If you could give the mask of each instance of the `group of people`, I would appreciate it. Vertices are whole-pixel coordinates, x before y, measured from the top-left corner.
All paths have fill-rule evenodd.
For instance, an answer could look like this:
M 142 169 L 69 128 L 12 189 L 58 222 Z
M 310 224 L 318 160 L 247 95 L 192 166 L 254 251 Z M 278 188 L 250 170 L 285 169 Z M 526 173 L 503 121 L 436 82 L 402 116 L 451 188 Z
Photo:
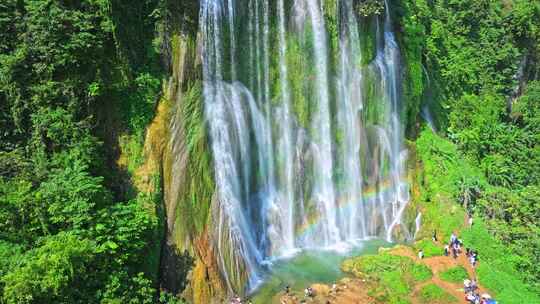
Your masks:
M 477 282 L 474 277 L 472 281 L 468 279 L 464 280 L 464 288 L 465 298 L 469 303 L 474 304 L 496 304 L 497 302 L 492 299 L 490 295 L 486 293 L 480 294 L 479 291 Z M 450 237 L 449 243 L 445 245 L 444 250 L 444 255 L 447 256 L 451 255 L 455 259 L 462 253 L 463 243 L 461 239 L 453 232 Z M 473 268 L 475 268 L 478 260 L 478 252 L 475 250 L 469 248 L 465 248 L 465 253 L 468 260 Z M 469 216 L 469 225 L 472 226 L 472 218 L 473 217 Z M 436 238 L 436 234 L 434 231 L 434 238 Z
M 464 285 L 465 299 L 471 304 L 497 304 L 497 301 L 493 300 L 490 295 L 486 293 L 480 294 L 479 292 L 477 283 L 475 279 L 471 280 L 467 279 L 465 280 L 464 281 Z
M 444 255 L 447 256 L 451 255 L 455 259 L 462 253 L 463 243 L 457 236 L 455 233 L 451 233 L 450 242 L 444 246 Z M 476 267 L 478 260 L 478 253 L 476 250 L 466 247 L 465 252 L 466 256 L 470 263 L 473 268 Z
M 455 233 L 452 233 L 450 238 L 450 242 L 444 246 L 444 255 L 449 257 L 450 253 L 454 259 L 458 259 L 457 258 L 462 252 L 463 244 L 462 240 L 457 237 Z M 466 255 L 470 262 L 473 267 L 476 266 L 476 263 L 478 259 L 478 252 L 474 250 L 469 248 L 465 248 Z
M 476 264 L 478 260 L 478 252 L 475 250 L 471 250 L 473 249 L 466 248 L 466 255 L 469 261 L 473 268 L 476 267 Z
M 463 242 L 457 237 L 455 233 L 452 233 L 450 238 L 450 242 L 444 246 L 444 255 L 448 257 L 451 253 L 454 259 L 457 259 L 458 255 L 462 252 Z

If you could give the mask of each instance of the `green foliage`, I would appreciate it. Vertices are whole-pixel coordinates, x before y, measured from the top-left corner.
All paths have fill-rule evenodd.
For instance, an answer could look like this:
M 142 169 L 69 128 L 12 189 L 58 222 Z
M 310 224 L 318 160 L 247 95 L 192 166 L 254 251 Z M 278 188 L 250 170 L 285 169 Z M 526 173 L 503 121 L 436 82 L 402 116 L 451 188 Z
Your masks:
M 40 247 L 25 253 L 21 262 L 2 277 L 2 281 L 5 286 L 3 298 L 7 304 L 36 303 L 84 303 L 86 298 L 83 294 L 84 289 L 91 287 L 86 284 L 92 282 L 90 277 L 92 273 L 90 270 L 94 261 L 95 244 L 88 240 L 83 240 L 70 233 L 61 233 L 55 236 L 44 239 Z
M 158 101 L 161 88 L 161 81 L 157 76 L 145 71 L 138 74 L 134 80 L 134 90 L 128 94 L 124 100 L 123 108 L 124 110 L 124 118 L 128 123 L 129 128 L 135 132 L 142 133 L 153 117 L 157 102 Z
M 454 283 L 462 283 L 464 280 L 469 278 L 467 271 L 464 267 L 460 266 L 456 266 L 448 269 L 440 273 L 440 277 L 442 280 Z
M 461 230 L 461 236 L 466 246 L 480 251 L 480 265 L 477 273 L 481 283 L 496 294 L 498 299 L 505 302 L 514 303 L 520 298 L 530 298 L 531 303 L 539 300 L 534 295 L 534 285 L 537 280 L 537 257 L 534 253 L 538 248 L 538 228 L 533 219 L 537 216 L 538 208 L 536 187 L 530 187 L 514 190 L 494 186 L 488 183 L 480 171 L 472 166 L 453 144 L 429 131 L 423 131 L 417 141 L 417 152 L 423 163 L 423 187 L 426 212 L 423 218 L 429 230 L 437 229 L 441 238 L 447 238 L 451 231 Z M 479 215 L 486 214 L 489 231 L 479 216 L 475 218 L 473 228 L 463 230 L 464 214 L 463 209 L 452 206 L 452 202 L 459 202 Z
M 420 291 L 420 297 L 421 303 L 436 303 L 440 304 L 447 303 L 454 303 L 458 300 L 452 295 L 447 292 L 436 284 L 431 283 L 422 287 Z
M 374 15 L 378 15 L 382 14 L 385 10 L 385 6 L 384 1 L 380 0 L 364 0 L 357 3 L 356 9 L 359 15 L 366 17 Z
M 436 244 L 431 240 L 426 239 L 416 242 L 413 247 L 416 251 L 423 250 L 424 255 L 426 258 L 431 257 L 438 256 L 442 256 L 444 253 L 444 249 L 439 246 Z
M 63 169 L 54 169 L 46 180 L 40 185 L 35 194 L 38 205 L 47 206 L 46 213 L 47 223 L 46 234 L 55 233 L 62 230 L 68 230 L 81 231 L 89 228 L 93 220 L 92 217 L 96 209 L 107 203 L 110 199 L 109 195 L 101 184 L 102 178 L 90 176 L 86 170 L 88 167 L 75 162 Z
M 398 256 L 385 253 L 381 253 L 377 255 L 367 255 L 351 259 L 345 260 L 342 265 L 343 271 L 354 274 L 356 276 L 368 278 L 370 282 L 374 281 L 376 282 L 368 292 L 373 296 L 380 301 L 387 303 L 409 303 L 406 299 L 407 295 L 411 292 L 414 285 L 429 279 L 432 277 L 432 272 L 428 267 L 422 264 L 417 264 L 411 259 L 407 257 Z
M 115 165 L 119 133 L 126 134 L 130 153 L 136 156 L 128 175 L 141 163 L 144 130 L 152 117 L 161 87 L 161 73 L 158 54 L 152 41 L 157 20 L 152 13 L 160 1 L 151 0 L 134 3 L 127 1 L 61 1 L 7 0 L 0 3 L 0 23 L 2 44 L 0 48 L 0 236 L 0 303 L 154 303 L 158 294 L 155 288 L 160 240 L 158 233 L 159 225 L 156 215 L 158 194 L 129 193 L 129 201 L 121 188 L 129 188 L 118 180 L 121 173 Z
M 462 232 L 462 236 L 464 243 L 472 248 L 479 250 L 479 265 L 477 271 L 477 275 L 481 284 L 494 292 L 498 300 L 504 303 L 523 303 L 523 301 L 533 303 L 540 301 L 539 295 L 529 288 L 530 284 L 524 284 L 524 277 L 523 273 L 518 272 L 518 266 L 526 256 L 520 256 L 519 252 L 514 252 L 493 238 L 482 221 L 478 220 L 473 227 Z
M 424 203 L 425 210 L 423 212 L 423 230 L 426 234 L 425 237 L 431 237 L 431 232 L 436 231 L 439 239 L 448 239 L 453 231 L 458 229 L 463 225 L 465 212 L 453 204 L 458 200 L 462 194 L 461 189 L 469 189 L 465 186 L 469 183 L 478 184 L 482 185 L 483 181 L 477 169 L 473 168 L 466 159 L 464 159 L 451 142 L 440 137 L 428 130 L 424 130 L 420 135 L 416 143 L 416 148 L 417 154 L 422 163 L 421 190 L 421 198 Z
M 422 264 L 414 264 L 411 269 L 411 273 L 413 278 L 415 282 L 422 282 L 427 280 L 431 278 L 432 277 L 432 273 L 430 269 L 426 266 Z

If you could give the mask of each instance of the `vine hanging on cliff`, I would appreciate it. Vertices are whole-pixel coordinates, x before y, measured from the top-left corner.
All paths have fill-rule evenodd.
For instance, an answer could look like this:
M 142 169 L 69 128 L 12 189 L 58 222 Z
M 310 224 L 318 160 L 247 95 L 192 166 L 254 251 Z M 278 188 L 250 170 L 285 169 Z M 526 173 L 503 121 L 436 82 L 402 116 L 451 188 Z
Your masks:
M 356 8 L 357 13 L 362 16 L 364 17 L 368 17 L 374 15 L 381 15 L 385 10 L 385 6 L 384 1 L 380 0 L 361 0 L 361 1 L 357 3 Z

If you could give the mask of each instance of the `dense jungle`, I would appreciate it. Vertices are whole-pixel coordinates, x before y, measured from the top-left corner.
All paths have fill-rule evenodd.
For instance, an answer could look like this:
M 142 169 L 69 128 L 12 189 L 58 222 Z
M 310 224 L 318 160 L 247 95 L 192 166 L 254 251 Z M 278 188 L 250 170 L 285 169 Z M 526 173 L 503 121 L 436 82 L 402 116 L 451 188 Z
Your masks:
M 318 303 L 469 303 L 465 296 L 477 294 L 462 282 L 474 280 L 483 303 L 540 303 L 540 0 L 1 0 L 0 5 L 0 304 L 97 303 L 109 304 Z

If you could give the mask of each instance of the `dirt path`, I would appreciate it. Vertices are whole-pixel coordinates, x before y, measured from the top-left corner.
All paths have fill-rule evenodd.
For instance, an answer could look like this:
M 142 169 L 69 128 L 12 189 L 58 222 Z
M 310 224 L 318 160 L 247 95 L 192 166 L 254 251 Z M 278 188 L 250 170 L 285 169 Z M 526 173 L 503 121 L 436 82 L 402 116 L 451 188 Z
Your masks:
M 322 304 L 351 304 L 378 303 L 367 293 L 370 289 L 369 282 L 358 278 L 345 278 L 337 283 L 337 291 L 332 291 L 330 286 L 322 284 L 315 284 L 311 286 L 315 292 L 315 296 L 311 298 L 305 298 L 302 292 L 297 291 L 288 295 L 281 293 L 275 296 L 272 302 L 274 304 L 299 304 L 303 303 Z M 429 267 L 433 273 L 432 278 L 415 286 L 410 296 L 412 304 L 421 304 L 420 291 L 424 286 L 432 283 L 440 287 L 457 299 L 456 303 L 463 304 L 468 304 L 467 300 L 466 302 L 462 282 L 454 283 L 443 281 L 440 277 L 441 273 L 451 268 L 458 266 L 463 266 L 467 271 L 470 279 L 475 278 L 475 272 L 464 254 L 460 254 L 457 259 L 451 257 L 441 256 L 419 259 L 412 248 L 404 246 L 399 246 L 387 251 L 389 253 L 395 255 L 408 257 L 419 263 L 423 264 Z M 479 286 L 480 293 L 488 292 L 484 287 Z
M 419 292 L 423 286 L 433 283 L 444 289 L 446 291 L 454 296 L 459 301 L 456 303 L 464 304 L 468 304 L 464 297 L 463 284 L 461 283 L 454 283 L 443 281 L 440 277 L 440 273 L 453 267 L 462 266 L 466 269 L 470 278 L 475 278 L 475 272 L 464 254 L 459 255 L 457 259 L 453 259 L 452 257 L 440 256 L 433 257 L 422 259 L 418 258 L 411 248 L 401 246 L 388 252 L 396 255 L 405 256 L 414 259 L 415 262 L 424 264 L 432 270 L 433 276 L 431 279 L 416 286 L 413 292 L 412 299 L 413 304 L 420 303 Z M 486 292 L 485 288 L 479 286 L 480 293 Z

